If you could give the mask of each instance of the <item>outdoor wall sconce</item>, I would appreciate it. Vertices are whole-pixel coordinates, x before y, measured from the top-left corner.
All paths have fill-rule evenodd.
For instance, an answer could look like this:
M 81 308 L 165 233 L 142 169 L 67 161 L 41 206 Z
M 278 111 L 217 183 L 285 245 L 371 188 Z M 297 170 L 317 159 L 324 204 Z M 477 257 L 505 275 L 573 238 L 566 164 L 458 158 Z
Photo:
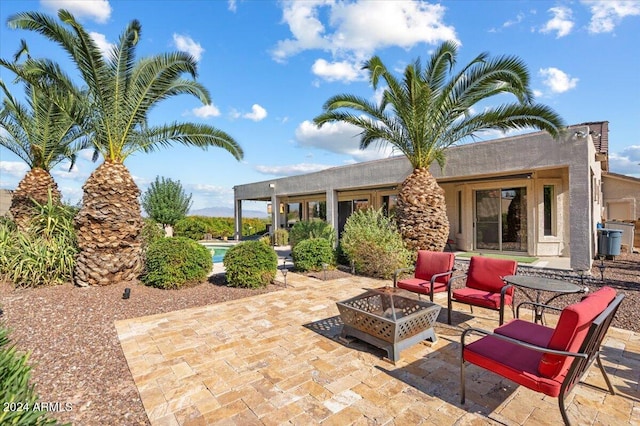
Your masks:
M 578 138 L 585 138 L 587 136 L 585 132 L 583 131 L 576 131 L 575 133 L 574 131 L 573 138 L 574 140 Z
M 273 189 L 275 188 L 275 184 L 274 183 L 270 183 L 269 186 L 269 188 Z
M 284 203 L 280 203 L 279 208 L 279 210 L 280 214 L 284 214 Z
M 271 203 L 267 203 L 267 214 L 271 215 L 272 213 L 272 205 Z

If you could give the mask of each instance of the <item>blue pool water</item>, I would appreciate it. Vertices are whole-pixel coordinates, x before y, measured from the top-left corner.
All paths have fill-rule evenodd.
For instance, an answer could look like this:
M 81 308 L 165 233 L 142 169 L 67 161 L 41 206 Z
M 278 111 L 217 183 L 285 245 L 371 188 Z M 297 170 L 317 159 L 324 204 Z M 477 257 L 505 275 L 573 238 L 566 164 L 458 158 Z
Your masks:
M 215 263 L 219 263 L 223 262 L 224 257 L 229 247 L 225 246 L 218 246 L 206 245 L 204 246 L 208 248 L 212 255 L 213 262 Z

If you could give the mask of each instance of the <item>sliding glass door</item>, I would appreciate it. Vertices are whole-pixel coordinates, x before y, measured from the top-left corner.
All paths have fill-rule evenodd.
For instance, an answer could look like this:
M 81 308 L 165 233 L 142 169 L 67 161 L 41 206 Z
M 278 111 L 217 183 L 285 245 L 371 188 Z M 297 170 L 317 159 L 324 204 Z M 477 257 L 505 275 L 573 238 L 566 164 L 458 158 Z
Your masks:
M 501 188 L 475 191 L 475 248 L 483 250 L 527 252 L 526 187 L 517 188 Z

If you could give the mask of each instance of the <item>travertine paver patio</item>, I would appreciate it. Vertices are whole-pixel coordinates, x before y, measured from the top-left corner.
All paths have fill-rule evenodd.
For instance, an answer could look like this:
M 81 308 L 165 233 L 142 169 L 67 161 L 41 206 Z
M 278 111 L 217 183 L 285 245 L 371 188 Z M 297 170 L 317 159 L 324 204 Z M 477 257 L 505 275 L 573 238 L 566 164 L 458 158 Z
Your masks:
M 414 425 L 479 424 L 536 425 L 562 423 L 556 399 L 542 396 L 474 366 L 467 367 L 467 404 L 459 405 L 459 343 L 461 327 L 477 326 L 492 329 L 498 324 L 492 311 L 475 309 L 472 317 L 464 305 L 453 305 L 462 312 L 454 317 L 455 326 L 437 325 L 438 343 L 419 343 L 402 352 L 402 359 L 395 365 L 382 359 L 384 352 L 359 341 L 345 343 L 336 338 L 341 326 L 335 302 L 361 293 L 364 288 L 379 287 L 383 282 L 359 277 L 324 282 L 291 273 L 286 277 L 291 286 L 285 290 L 220 304 L 115 322 L 122 347 L 148 416 L 153 425 L 257 424 L 321 424 L 325 425 L 376 424 Z M 601 355 L 617 393 L 616 397 L 581 384 L 571 393 L 568 411 L 575 424 L 640 424 L 640 334 L 611 328 Z M 599 370 L 594 366 L 585 380 L 589 383 L 604 385 Z M 439 294 L 435 300 L 446 307 L 446 296 Z

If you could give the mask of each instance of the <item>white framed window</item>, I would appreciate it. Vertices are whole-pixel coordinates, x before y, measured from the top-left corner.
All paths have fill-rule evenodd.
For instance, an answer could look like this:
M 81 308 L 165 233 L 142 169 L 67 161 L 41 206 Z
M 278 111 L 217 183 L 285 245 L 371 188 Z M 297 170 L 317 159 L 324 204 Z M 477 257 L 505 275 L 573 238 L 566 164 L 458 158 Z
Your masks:
M 543 213 L 542 217 L 543 227 L 543 232 L 544 236 L 557 236 L 557 216 L 556 189 L 556 185 L 547 184 L 543 186 Z

